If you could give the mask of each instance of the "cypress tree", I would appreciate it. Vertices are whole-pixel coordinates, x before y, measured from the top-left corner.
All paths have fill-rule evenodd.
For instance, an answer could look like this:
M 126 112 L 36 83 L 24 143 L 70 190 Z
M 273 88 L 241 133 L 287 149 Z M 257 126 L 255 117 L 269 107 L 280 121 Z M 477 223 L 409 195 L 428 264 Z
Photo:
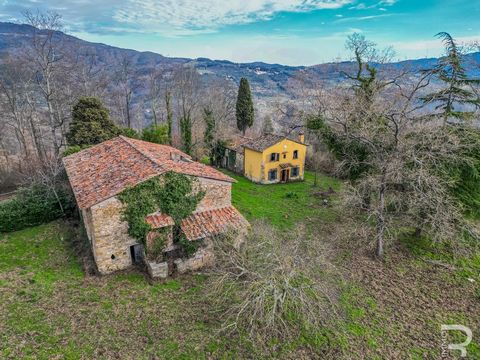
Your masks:
M 236 112 L 237 126 L 240 131 L 245 135 L 246 129 L 252 126 L 254 121 L 254 110 L 250 87 L 247 78 L 241 78 L 239 87 L 237 100 L 236 105 Z
M 180 127 L 182 142 L 182 150 L 186 153 L 190 155 L 191 155 L 192 149 L 192 123 L 191 119 L 189 115 L 186 116 L 181 118 L 180 121 Z
M 172 144 L 172 139 L 173 119 L 173 113 L 171 105 L 171 95 L 170 91 L 167 90 L 165 96 L 165 102 L 167 114 L 167 128 L 168 142 L 171 146 Z
M 204 135 L 204 142 L 209 154 L 210 160 L 211 165 L 214 165 L 214 159 L 215 153 L 214 155 L 215 145 L 215 119 L 212 110 L 207 107 L 203 109 L 203 117 L 206 125 Z
M 68 146 L 85 146 L 97 144 L 109 139 L 117 135 L 119 130 L 109 117 L 109 111 L 103 105 L 99 99 L 94 97 L 81 97 L 72 109 L 72 120 L 69 131 L 67 135 Z

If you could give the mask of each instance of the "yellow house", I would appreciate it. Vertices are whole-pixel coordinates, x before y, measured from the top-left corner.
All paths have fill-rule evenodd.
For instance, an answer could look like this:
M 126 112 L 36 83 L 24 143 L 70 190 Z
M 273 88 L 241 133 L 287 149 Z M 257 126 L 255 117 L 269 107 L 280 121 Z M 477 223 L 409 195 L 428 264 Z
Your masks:
M 300 134 L 297 139 L 287 137 L 273 134 L 266 134 L 258 138 L 243 140 L 241 146 L 236 145 L 227 148 L 225 168 L 226 167 L 241 173 L 253 182 L 266 184 L 293 181 L 303 180 L 307 145 L 304 142 L 304 135 Z

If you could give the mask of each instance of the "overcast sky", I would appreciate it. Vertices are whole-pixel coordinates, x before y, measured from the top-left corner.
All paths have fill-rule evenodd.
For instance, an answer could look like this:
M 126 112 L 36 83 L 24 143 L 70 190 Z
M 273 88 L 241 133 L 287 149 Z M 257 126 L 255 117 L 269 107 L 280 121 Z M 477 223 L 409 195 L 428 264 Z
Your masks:
M 242 62 L 260 61 L 293 65 L 308 65 L 346 58 L 344 43 L 346 36 L 358 31 L 381 46 L 393 45 L 399 59 L 437 56 L 441 54 L 441 43 L 433 37 L 437 32 L 446 31 L 461 41 L 467 42 L 480 38 L 480 0 L 247 0 L 126 0 L 122 1 L 106 0 L 74 0 L 66 1 L 44 0 L 0 0 L 0 21 L 21 22 L 22 11 L 26 9 L 57 12 L 62 15 L 67 32 L 82 39 L 127 48 L 152 51 L 168 56 L 191 57 L 204 57 Z

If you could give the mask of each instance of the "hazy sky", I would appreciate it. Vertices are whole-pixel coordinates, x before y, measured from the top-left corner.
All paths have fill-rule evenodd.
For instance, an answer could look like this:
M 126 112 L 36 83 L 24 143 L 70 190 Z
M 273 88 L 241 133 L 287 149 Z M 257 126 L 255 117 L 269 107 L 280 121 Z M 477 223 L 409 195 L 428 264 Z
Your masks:
M 447 31 L 462 42 L 480 39 L 480 0 L 264 0 L 127 0 L 123 1 L 105 0 L 76 0 L 66 1 L 44 0 L 0 0 L 0 21 L 21 21 L 22 11 L 26 9 L 57 12 L 62 15 L 68 33 L 86 40 L 127 48 L 153 51 L 168 56 L 191 57 L 208 57 L 214 59 L 224 59 L 240 62 L 260 61 L 296 65 L 308 65 L 346 58 L 344 43 L 346 36 L 354 32 L 359 32 L 382 46 L 392 45 L 396 51 L 398 59 L 438 56 L 441 52 L 441 43 L 433 37 L 439 31 Z

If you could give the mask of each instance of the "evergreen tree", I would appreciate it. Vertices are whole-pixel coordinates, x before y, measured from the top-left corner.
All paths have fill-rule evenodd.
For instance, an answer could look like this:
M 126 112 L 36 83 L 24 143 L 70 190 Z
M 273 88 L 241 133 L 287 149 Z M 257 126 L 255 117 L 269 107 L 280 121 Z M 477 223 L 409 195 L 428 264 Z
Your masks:
M 173 113 L 171 105 L 171 95 L 170 91 L 167 90 L 165 94 L 165 102 L 167 114 L 167 130 L 168 142 L 171 146 L 172 144 L 172 138 L 173 118 Z
M 117 134 L 120 135 L 134 139 L 139 139 L 141 138 L 139 132 L 132 128 L 126 127 L 121 127 L 121 126 L 117 128 Z
M 274 131 L 273 125 L 271 117 L 267 115 L 264 119 L 263 122 L 263 133 L 273 133 Z
M 210 162 L 213 166 L 214 163 L 215 149 L 216 144 L 215 143 L 215 119 L 212 110 L 207 107 L 203 109 L 203 116 L 206 126 L 204 134 L 204 142 L 209 154 Z
M 192 149 L 192 122 L 190 116 L 185 116 L 180 119 L 180 127 L 182 143 L 183 144 L 182 149 L 187 154 L 191 155 Z
M 246 129 L 252 126 L 254 121 L 254 110 L 250 87 L 247 78 L 241 78 L 239 87 L 237 100 L 236 105 L 236 112 L 237 126 L 240 131 L 245 135 Z
M 109 118 L 109 112 L 103 105 L 99 99 L 94 97 L 81 97 L 72 109 L 72 120 L 69 131 L 67 135 L 68 146 L 86 146 L 100 143 L 113 137 L 118 134 L 118 129 L 115 125 Z
M 152 124 L 143 130 L 142 136 L 142 140 L 154 143 L 161 144 L 167 144 L 169 143 L 168 132 L 168 126 L 163 124 L 159 125 Z
M 435 109 L 441 111 L 435 115 L 441 115 L 444 125 L 449 119 L 464 120 L 471 120 L 474 116 L 474 111 L 462 110 L 457 109 L 460 106 L 466 106 L 472 108 L 480 108 L 480 99 L 470 86 L 480 84 L 480 79 L 469 79 L 463 65 L 463 53 L 449 33 L 442 32 L 435 35 L 442 39 L 446 50 L 446 56 L 439 60 L 438 65 L 428 71 L 435 76 L 445 84 L 444 88 L 436 92 L 429 94 L 421 99 L 425 104 L 430 103 L 436 104 Z

